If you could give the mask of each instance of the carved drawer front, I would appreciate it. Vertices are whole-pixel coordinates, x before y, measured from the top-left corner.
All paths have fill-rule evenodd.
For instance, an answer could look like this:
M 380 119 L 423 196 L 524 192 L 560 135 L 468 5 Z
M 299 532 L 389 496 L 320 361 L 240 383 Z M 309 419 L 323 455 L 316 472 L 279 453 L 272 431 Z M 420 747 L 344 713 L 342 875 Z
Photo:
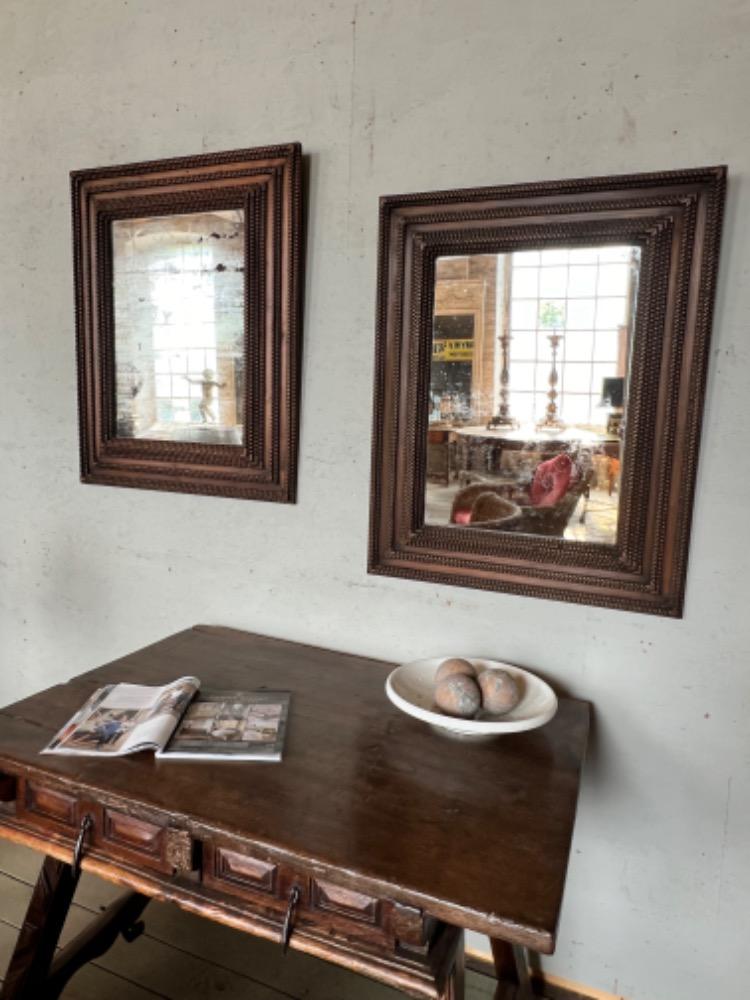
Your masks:
M 205 885 L 218 892 L 240 898 L 249 909 L 278 926 L 280 937 L 295 889 L 297 895 L 291 919 L 292 934 L 303 931 L 332 940 L 354 941 L 391 952 L 397 944 L 420 953 L 428 951 L 430 926 L 422 911 L 396 903 L 303 871 L 292 863 L 279 862 L 263 854 L 229 842 L 219 843 L 208 838 L 204 843 L 202 879 Z
M 191 866 L 191 842 L 187 833 L 167 826 L 166 820 L 162 821 L 136 817 L 120 810 L 105 806 L 101 810 L 99 821 L 95 823 L 93 834 L 93 846 L 113 858 L 120 857 L 124 860 L 147 866 L 170 873 L 176 870 L 188 870 Z
M 98 846 L 117 849 L 128 854 L 134 853 L 140 858 L 147 858 L 153 861 L 160 861 L 163 855 L 165 836 L 165 827 L 129 815 L 125 813 L 105 807 L 102 811 L 102 817 L 100 827 L 94 831 L 94 843 Z
M 206 845 L 203 876 L 206 883 L 220 889 L 234 892 L 244 896 L 249 892 L 270 896 L 277 896 L 279 887 L 279 866 L 269 859 L 240 852 L 221 845 L 211 843 Z
M 22 782 L 19 789 L 18 808 L 19 815 L 33 823 L 72 833 L 76 831 L 79 822 L 76 796 L 29 780 Z
M 381 902 L 377 899 L 356 891 L 337 886 L 329 882 L 318 879 L 312 879 L 311 905 L 313 909 L 342 916 L 365 924 L 378 925 L 380 921 Z
M 297 902 L 294 908 L 294 927 L 312 929 L 330 935 L 337 931 L 349 936 L 370 938 L 383 936 L 380 926 L 381 906 L 377 899 L 310 876 L 290 865 L 282 864 L 262 854 L 209 841 L 204 844 L 203 865 L 203 880 L 205 884 L 221 892 L 240 897 L 244 903 L 253 907 L 256 913 L 281 925 L 287 912 L 291 893 L 296 890 Z

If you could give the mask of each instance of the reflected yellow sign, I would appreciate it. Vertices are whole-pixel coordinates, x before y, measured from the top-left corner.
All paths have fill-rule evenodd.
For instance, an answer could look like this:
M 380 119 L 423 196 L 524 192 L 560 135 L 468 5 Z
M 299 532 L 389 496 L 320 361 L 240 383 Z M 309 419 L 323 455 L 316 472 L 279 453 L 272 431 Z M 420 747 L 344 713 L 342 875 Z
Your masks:
M 473 361 L 473 339 L 440 339 L 433 341 L 432 357 L 433 361 Z

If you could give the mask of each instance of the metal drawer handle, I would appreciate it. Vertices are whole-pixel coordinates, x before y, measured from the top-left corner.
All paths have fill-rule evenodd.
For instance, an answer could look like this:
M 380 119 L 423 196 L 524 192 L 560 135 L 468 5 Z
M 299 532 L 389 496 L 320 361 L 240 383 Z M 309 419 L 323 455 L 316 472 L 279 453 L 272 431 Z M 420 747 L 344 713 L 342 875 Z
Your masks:
M 90 814 L 87 813 L 82 819 L 79 832 L 74 849 L 72 865 L 73 874 L 76 878 L 80 875 L 83 852 L 86 837 L 88 833 L 93 826 L 93 820 Z
M 290 891 L 288 905 L 281 933 L 281 941 L 283 952 L 287 951 L 293 927 L 295 913 L 300 897 L 300 892 L 299 887 L 295 885 Z

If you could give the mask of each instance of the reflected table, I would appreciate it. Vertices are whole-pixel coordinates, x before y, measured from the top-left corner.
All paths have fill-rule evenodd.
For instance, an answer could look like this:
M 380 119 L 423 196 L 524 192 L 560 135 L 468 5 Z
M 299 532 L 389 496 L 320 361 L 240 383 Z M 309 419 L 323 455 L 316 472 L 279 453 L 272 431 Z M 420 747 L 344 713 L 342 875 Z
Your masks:
M 398 712 L 386 699 L 383 688 L 390 664 L 218 627 L 196 626 L 0 711 L 0 836 L 36 849 L 46 856 L 0 995 L 5 1000 L 56 998 L 79 966 L 105 952 L 121 932 L 130 941 L 142 930 L 141 914 L 151 897 L 171 901 L 203 917 L 329 960 L 417 997 L 454 1000 L 463 998 L 463 930 L 467 928 L 491 936 L 499 978 L 497 997 L 531 997 L 525 948 L 551 953 L 561 906 L 589 720 L 587 703 L 562 698 L 557 716 L 541 729 L 485 742 L 457 742 Z M 110 682 L 160 684 L 193 673 L 209 688 L 290 690 L 293 696 L 282 763 L 157 761 L 150 753 L 116 759 L 40 756 L 38 752 L 96 688 Z M 123 886 L 128 891 L 55 956 L 55 947 L 82 868 Z
M 604 454 L 613 459 L 620 459 L 621 440 L 616 436 L 572 428 L 546 433 L 531 427 L 527 429 L 495 429 L 482 426 L 470 426 L 455 429 L 455 452 L 454 465 L 456 477 L 460 479 L 463 474 L 474 472 L 491 475 L 500 475 L 503 452 L 509 451 L 528 451 L 545 458 L 561 452 L 575 449 Z

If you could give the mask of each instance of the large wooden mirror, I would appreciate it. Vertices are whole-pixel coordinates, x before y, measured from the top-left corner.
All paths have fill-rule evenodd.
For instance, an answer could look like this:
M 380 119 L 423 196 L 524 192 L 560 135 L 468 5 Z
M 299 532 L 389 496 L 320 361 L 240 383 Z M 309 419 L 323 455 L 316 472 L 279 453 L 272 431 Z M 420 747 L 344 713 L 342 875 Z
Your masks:
M 383 198 L 381 214 L 370 569 L 375 572 L 670 615 L 681 614 L 726 169 L 720 168 Z
M 78 320 L 82 479 L 87 482 L 280 501 L 294 500 L 296 456 L 301 248 L 301 149 L 295 144 L 73 173 L 72 177 Z

